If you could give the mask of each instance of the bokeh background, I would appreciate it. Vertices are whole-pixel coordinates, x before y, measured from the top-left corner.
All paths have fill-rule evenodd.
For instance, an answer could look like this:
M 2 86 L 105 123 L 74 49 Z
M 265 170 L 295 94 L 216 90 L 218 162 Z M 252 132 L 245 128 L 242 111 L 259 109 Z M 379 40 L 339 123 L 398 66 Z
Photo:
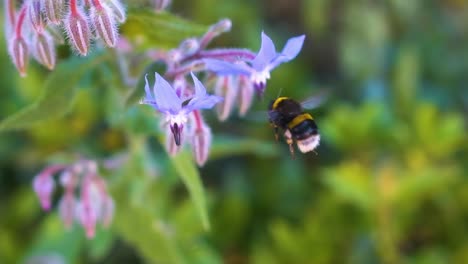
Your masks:
M 41 123 L 25 130 L 3 132 L 0 136 L 0 263 L 468 263 L 468 144 L 466 131 L 468 107 L 468 2 L 461 0 L 379 0 L 313 0 L 225 1 L 209 0 L 175 1 L 169 11 L 198 24 L 209 25 L 223 18 L 232 18 L 233 30 L 216 39 L 211 46 L 244 47 L 258 50 L 262 29 L 274 40 L 279 49 L 289 37 L 306 34 L 305 46 L 297 58 L 273 71 L 264 101 L 258 100 L 246 118 L 238 118 L 235 113 L 227 122 L 220 123 L 213 112 L 204 114 L 215 136 L 210 161 L 199 171 L 207 194 L 211 230 L 204 231 L 186 189 L 157 138 L 157 122 L 140 106 L 122 107 L 119 93 L 129 88 L 121 83 L 115 65 L 105 65 L 88 74 L 80 84 L 77 97 L 70 101 L 72 108 L 61 118 Z M 59 160 L 66 160 L 79 154 L 98 160 L 125 154 L 127 161 L 119 170 L 102 172 L 116 201 L 116 214 L 110 230 L 99 228 L 95 240 L 87 240 L 78 224 L 66 232 L 55 211 L 44 214 L 31 187 L 32 177 L 46 165 Z M 280 94 L 301 100 L 323 90 L 329 91 L 329 96 L 322 106 L 312 111 L 323 139 L 317 153 L 299 154 L 293 160 L 284 141 L 276 142 L 266 118 L 259 118 L 270 100 Z M 43 82 L 50 73 L 32 62 L 27 78 L 20 79 L 8 57 L 4 37 L 1 33 L 0 50 L 0 120 L 30 104 L 40 96 Z M 66 47 L 60 47 L 61 63 L 71 56 Z

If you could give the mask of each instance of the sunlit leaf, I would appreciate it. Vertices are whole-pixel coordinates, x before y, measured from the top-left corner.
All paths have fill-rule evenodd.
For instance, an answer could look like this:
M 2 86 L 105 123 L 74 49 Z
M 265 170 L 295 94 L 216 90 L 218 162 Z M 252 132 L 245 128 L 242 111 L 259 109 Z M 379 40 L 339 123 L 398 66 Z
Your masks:
M 207 230 L 210 228 L 205 195 L 199 172 L 191 155 L 190 151 L 183 151 L 172 158 L 171 157 L 171 162 L 178 173 L 187 187 L 193 201 L 194 202 L 204 228 Z
M 89 72 L 95 66 L 102 62 L 105 57 L 103 53 L 85 58 L 74 57 L 69 60 L 58 65 L 56 69 L 52 72 L 46 80 L 43 86 L 43 93 L 37 101 L 8 117 L 0 122 L 0 132 L 13 130 L 26 129 L 43 121 L 61 117 L 69 111 L 76 93 L 78 84 L 85 73 Z
M 207 27 L 196 24 L 169 13 L 163 12 L 156 13 L 152 10 L 132 9 L 134 10 L 129 10 L 127 22 L 121 27 L 122 34 L 134 42 L 143 47 L 160 48 L 173 48 L 178 46 L 180 42 L 186 38 L 199 36 L 207 30 Z

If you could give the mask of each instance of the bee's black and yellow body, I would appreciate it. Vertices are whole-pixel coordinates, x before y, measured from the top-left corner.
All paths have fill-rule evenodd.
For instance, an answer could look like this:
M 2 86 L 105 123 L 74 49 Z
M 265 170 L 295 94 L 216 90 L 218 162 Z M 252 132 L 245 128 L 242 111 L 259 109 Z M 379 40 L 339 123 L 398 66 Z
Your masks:
M 304 111 L 300 103 L 288 97 L 279 97 L 276 99 L 271 101 L 268 113 L 270 122 L 275 129 L 276 138 L 277 136 L 278 127 L 285 131 L 284 135 L 288 144 L 290 145 L 291 152 L 293 153 L 292 145 L 295 140 L 301 152 L 308 152 L 314 150 L 319 145 L 320 137 L 317 126 L 312 116 Z

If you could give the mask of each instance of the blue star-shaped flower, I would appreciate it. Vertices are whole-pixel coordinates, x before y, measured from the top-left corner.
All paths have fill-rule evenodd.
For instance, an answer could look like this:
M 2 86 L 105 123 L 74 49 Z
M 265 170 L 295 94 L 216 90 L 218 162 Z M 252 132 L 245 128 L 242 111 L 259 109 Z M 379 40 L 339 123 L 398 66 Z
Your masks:
M 217 103 L 224 99 L 221 97 L 207 94 L 206 89 L 193 73 L 191 73 L 194 84 L 194 93 L 192 97 L 185 100 L 181 99 L 177 94 L 174 88 L 161 76 L 156 71 L 155 76 L 155 83 L 153 87 L 153 94 L 151 93 L 147 78 L 145 77 L 146 82 L 145 89 L 145 98 L 141 103 L 150 105 L 161 113 L 165 114 L 166 120 L 169 124 L 175 140 L 176 144 L 180 145 L 183 126 L 188 121 L 188 116 L 192 111 L 200 109 L 208 109 L 213 107 Z
M 294 37 L 289 39 L 281 52 L 277 54 L 273 41 L 262 31 L 262 36 L 261 47 L 256 57 L 247 63 L 243 62 L 232 63 L 230 62 L 214 59 L 204 59 L 204 62 L 207 69 L 221 75 L 245 75 L 249 77 L 258 93 L 263 94 L 266 85 L 266 81 L 270 78 L 270 72 L 275 68 L 282 63 L 287 62 L 295 58 L 299 53 L 302 48 L 305 37 L 305 35 Z

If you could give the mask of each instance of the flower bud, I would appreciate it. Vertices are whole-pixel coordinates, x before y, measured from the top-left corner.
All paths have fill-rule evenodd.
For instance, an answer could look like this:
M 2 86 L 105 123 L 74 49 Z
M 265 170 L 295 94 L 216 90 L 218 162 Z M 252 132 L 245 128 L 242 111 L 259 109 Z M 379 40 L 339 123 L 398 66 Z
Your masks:
M 112 221 L 114 213 L 115 208 L 115 204 L 112 198 L 108 195 L 106 195 L 103 199 L 101 210 L 101 214 L 100 218 L 104 226 L 104 227 L 108 227 Z
M 100 196 L 96 194 L 95 186 L 92 180 L 93 175 L 89 174 L 85 176 L 82 182 L 81 190 L 81 194 L 80 201 L 77 207 L 77 217 L 82 225 L 85 229 L 87 238 L 93 238 L 95 234 L 95 228 L 98 217 L 101 204 Z
M 26 42 L 23 37 L 19 36 L 21 37 L 14 37 L 11 41 L 9 47 L 9 53 L 17 69 L 22 77 L 26 77 L 26 70 L 29 58 L 28 49 Z
M 193 38 L 189 38 L 189 39 L 184 40 L 179 47 L 180 51 L 186 56 L 188 56 L 192 55 L 198 51 L 200 47 L 199 41 L 197 39 Z
M 68 229 L 72 226 L 77 208 L 76 209 L 77 203 L 73 194 L 73 189 L 69 189 L 71 190 L 67 190 L 65 194 L 61 199 L 58 206 L 59 213 L 60 217 L 62 220 L 66 229 Z
M 121 23 L 125 22 L 126 18 L 126 13 L 125 8 L 122 3 L 118 0 L 105 0 L 106 5 L 110 8 L 116 20 L 120 23 Z
M 59 177 L 59 181 L 62 187 L 66 189 L 71 189 L 75 188 L 78 182 L 78 176 L 73 170 L 67 169 L 61 173 Z
M 41 33 L 44 31 L 45 25 L 44 19 L 42 13 L 42 11 L 41 0 L 32 0 L 29 2 L 29 6 L 28 11 L 31 24 L 33 28 L 37 33 Z
M 35 57 L 39 63 L 45 66 L 50 70 L 51 70 L 55 67 L 56 59 L 55 46 L 52 38 L 48 32 L 44 31 L 45 32 L 35 34 L 34 38 L 33 45 L 34 50 L 33 50 Z
M 209 31 L 214 33 L 214 34 L 218 35 L 222 33 L 230 31 L 232 27 L 232 21 L 229 19 L 223 19 L 221 20 L 215 24 L 214 24 L 210 27 Z
M 90 19 L 92 24 L 96 31 L 98 37 L 102 39 L 108 47 L 113 47 L 116 45 L 118 36 L 117 27 L 116 21 L 111 9 L 104 4 L 100 4 L 91 8 Z
M 86 161 L 85 165 L 88 172 L 89 173 L 95 175 L 97 173 L 98 169 L 98 165 L 96 161 L 92 160 L 91 160 L 87 162 Z
M 182 99 L 185 95 L 186 87 L 187 87 L 187 83 L 183 75 L 177 75 L 174 80 L 173 85 L 174 88 L 178 97 Z
M 212 25 L 200 40 L 200 46 L 202 49 L 206 47 L 212 40 L 221 34 L 230 30 L 232 26 L 232 24 L 231 20 L 227 19 L 222 19 L 217 23 Z
M 82 3 L 84 6 L 84 7 L 88 9 L 89 8 L 92 6 L 92 0 L 83 0 Z
M 199 122 L 201 123 L 201 127 L 196 127 L 193 132 L 192 139 L 192 148 L 196 163 L 200 166 L 203 166 L 206 162 L 208 158 L 209 154 L 209 150 L 211 145 L 211 131 L 209 127 L 203 122 Z
M 155 10 L 158 11 L 162 11 L 168 7 L 168 6 L 171 2 L 171 0 L 155 0 L 154 2 Z
M 239 76 L 239 112 L 240 116 L 245 116 L 245 115 L 251 106 L 253 101 L 254 95 L 254 88 L 252 83 L 247 77 L 243 76 Z
M 85 230 L 87 238 L 92 239 L 95 235 L 95 230 L 97 219 L 96 211 L 94 209 L 90 201 L 89 200 L 84 200 L 82 199 L 78 204 L 76 207 L 76 216 Z
M 63 9 L 65 5 L 64 0 L 43 0 L 44 2 L 44 7 L 46 16 L 50 22 L 51 22 L 57 25 L 60 24 L 61 20 L 62 20 L 64 11 Z
M 14 1 L 9 1 L 5 0 L 3 9 L 4 11 L 4 29 L 5 35 L 7 38 L 12 35 L 14 31 L 14 27 L 16 23 L 15 3 Z
M 215 86 L 215 94 L 219 96 L 224 97 L 224 100 L 216 105 L 218 120 L 222 121 L 226 120 L 229 116 L 231 111 L 234 106 L 234 102 L 236 98 L 237 94 L 237 90 L 234 84 L 234 80 L 232 76 L 222 76 L 217 79 Z
M 52 171 L 46 169 L 35 177 L 33 183 L 33 188 L 37 195 L 40 201 L 41 205 L 44 210 L 49 210 L 51 207 L 51 196 L 54 189 L 55 185 L 53 178 Z
M 70 11 L 64 23 L 65 29 L 67 33 L 70 43 L 76 50 L 79 54 L 84 56 L 88 53 L 90 46 L 90 41 L 91 33 L 89 25 L 83 11 L 79 10 L 75 2 L 75 8 L 71 2 L 70 5 Z

